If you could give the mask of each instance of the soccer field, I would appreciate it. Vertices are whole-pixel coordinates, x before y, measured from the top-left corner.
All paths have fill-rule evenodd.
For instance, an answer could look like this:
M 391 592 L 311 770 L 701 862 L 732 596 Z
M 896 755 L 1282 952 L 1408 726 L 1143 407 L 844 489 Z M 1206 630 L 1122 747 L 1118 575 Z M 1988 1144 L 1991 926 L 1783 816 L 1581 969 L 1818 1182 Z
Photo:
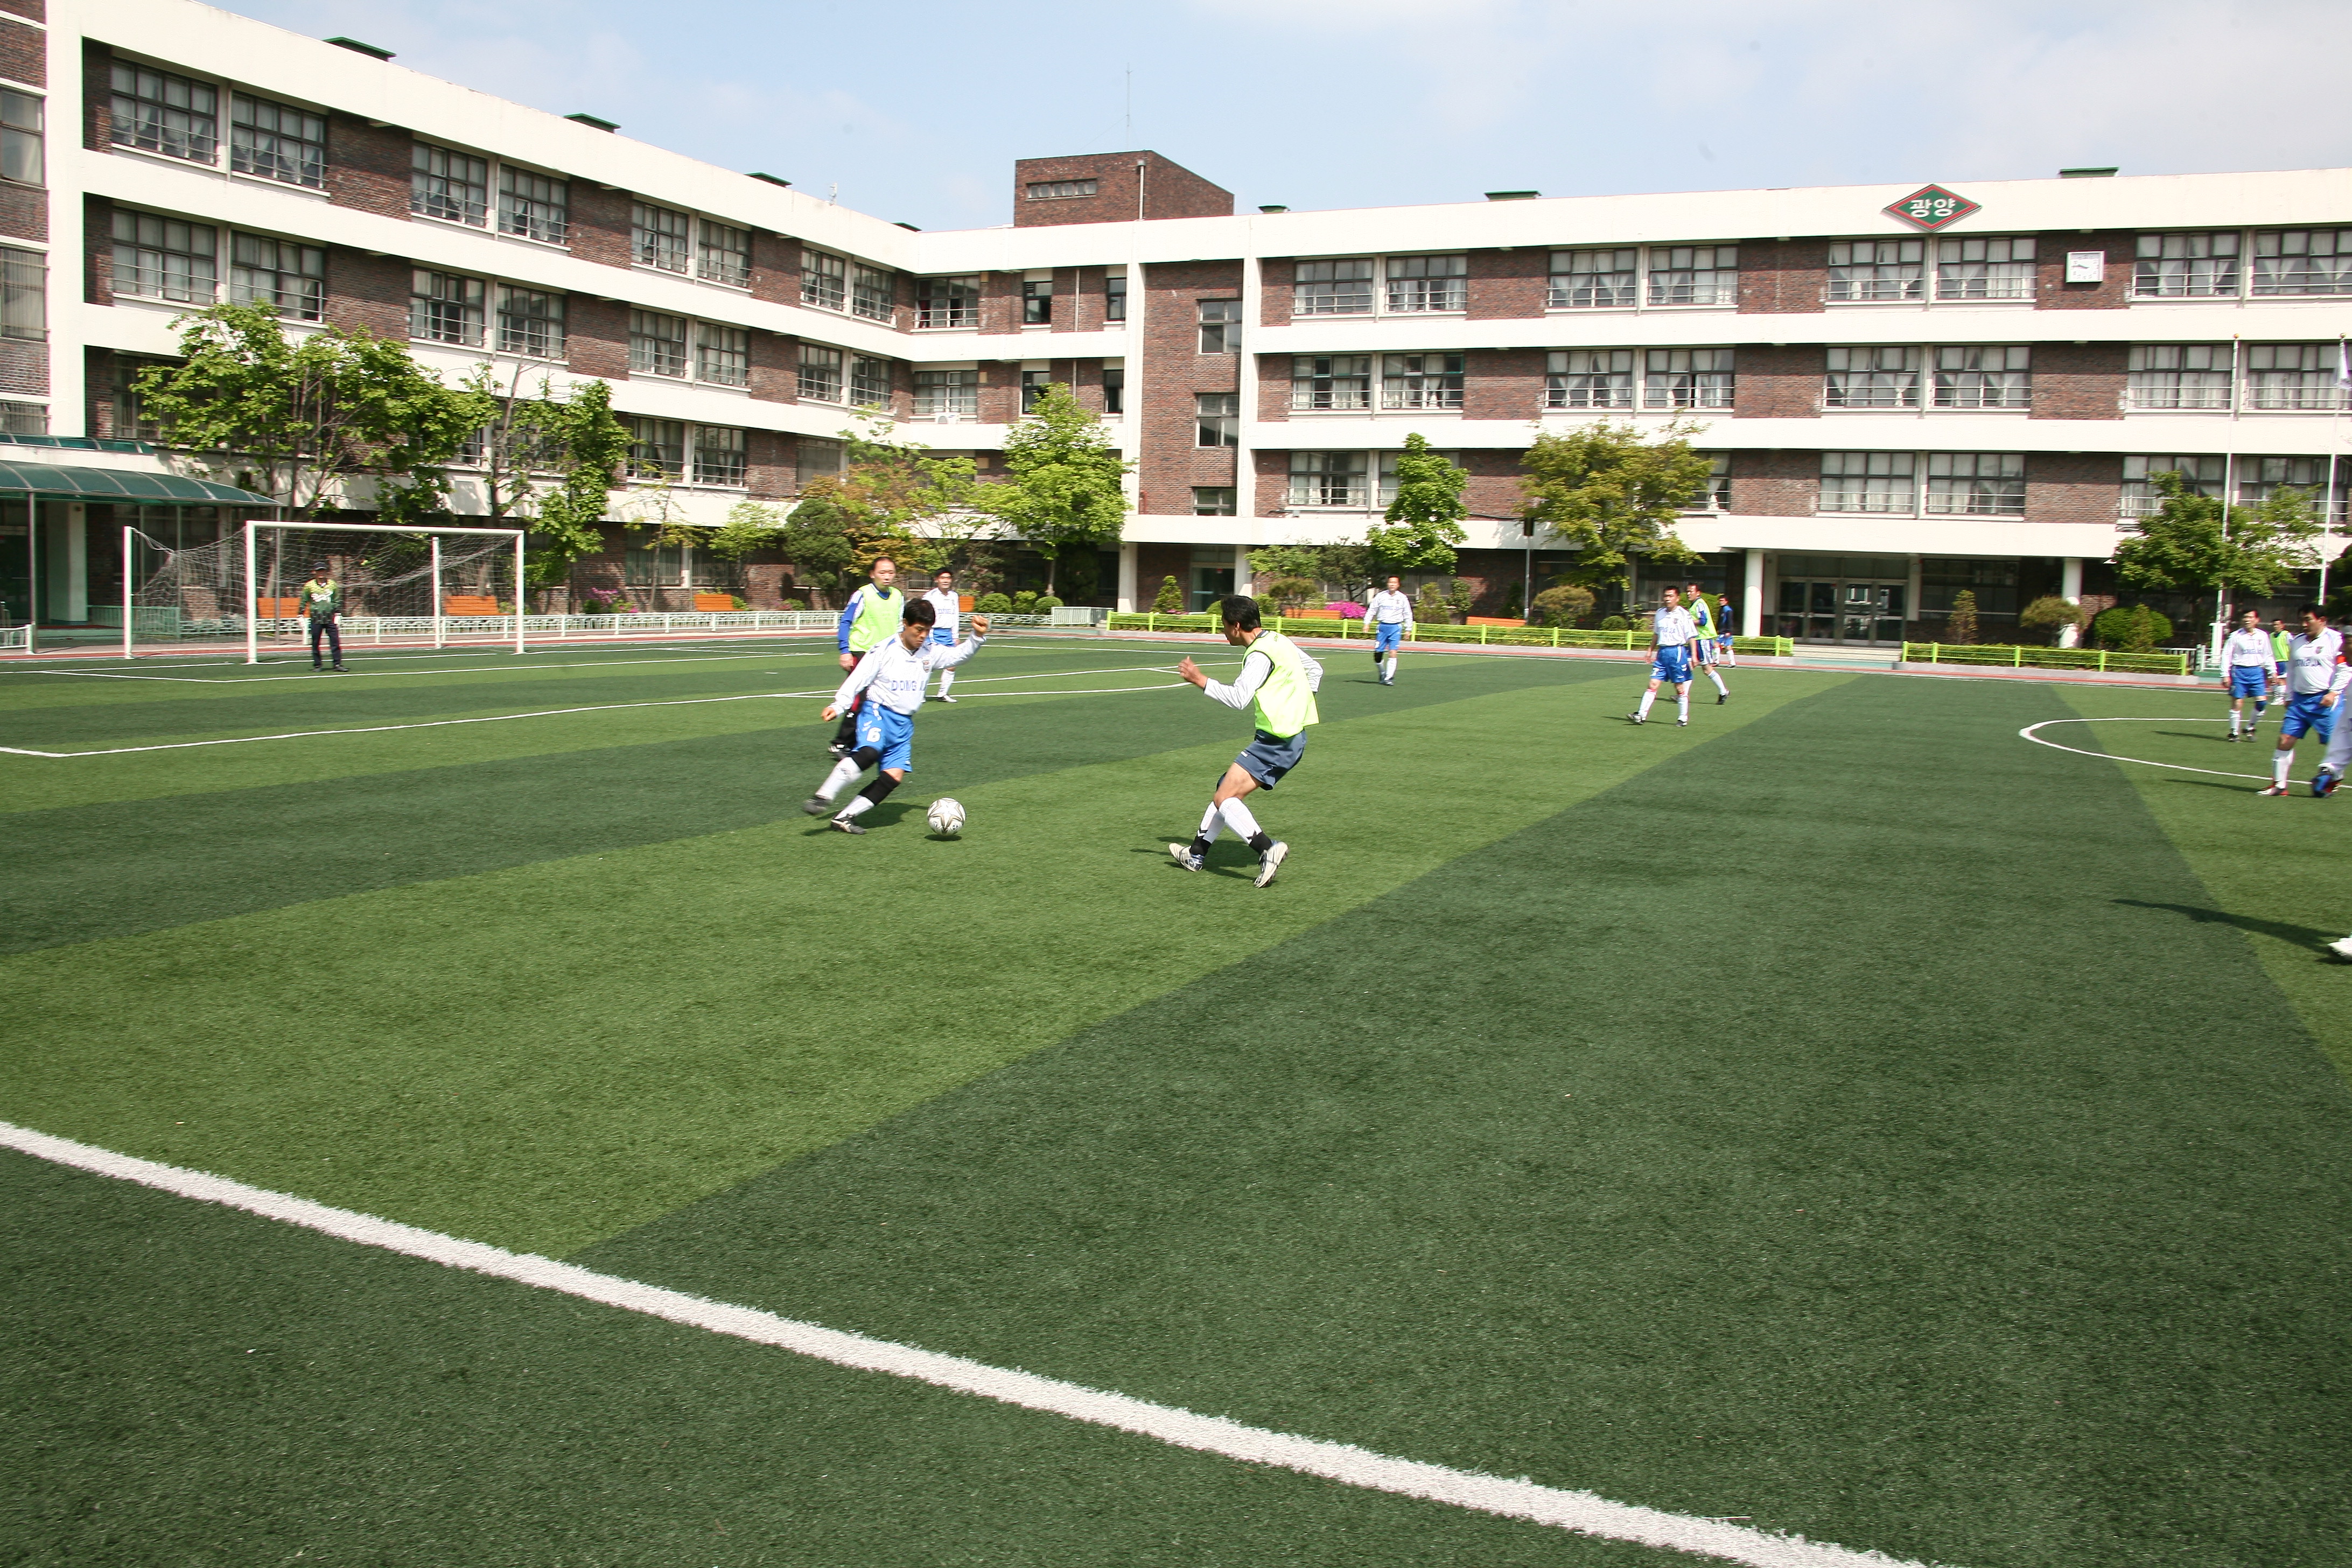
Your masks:
M 1383 689 L 1361 649 L 1323 651 L 1322 721 L 1297 773 L 1254 805 L 1293 854 L 1267 889 L 1230 836 L 1200 876 L 1171 864 L 1247 723 L 1175 681 L 1183 651 L 1229 677 L 1224 646 L 1021 635 L 995 639 L 918 722 L 914 774 L 853 839 L 798 810 L 824 771 L 830 646 L 801 641 L 355 657 L 350 677 L 200 658 L 0 670 L 7 865 L 1 1121 L 27 1131 L 715 1302 L 1367 1454 L 1359 1474 L 1200 1447 L 816 1355 L 386 1247 L 4 1149 L 1 1560 L 10 1563 L 782 1568 L 1524 1564 L 1654 1568 L 1716 1556 L 1799 1568 L 1885 1558 L 1961 1568 L 2252 1568 L 2352 1563 L 2351 969 L 2324 956 L 2352 922 L 2342 853 L 2352 797 L 2258 799 L 2268 749 L 2227 745 L 2214 693 L 1739 668 L 1730 705 L 1628 726 L 1641 671 L 1627 663 L 1412 653 Z M 1389 1486 L 1371 1455 L 1606 1501 L 1594 1534 Z M 971 814 L 960 839 L 930 837 L 922 807 L 952 794 Z

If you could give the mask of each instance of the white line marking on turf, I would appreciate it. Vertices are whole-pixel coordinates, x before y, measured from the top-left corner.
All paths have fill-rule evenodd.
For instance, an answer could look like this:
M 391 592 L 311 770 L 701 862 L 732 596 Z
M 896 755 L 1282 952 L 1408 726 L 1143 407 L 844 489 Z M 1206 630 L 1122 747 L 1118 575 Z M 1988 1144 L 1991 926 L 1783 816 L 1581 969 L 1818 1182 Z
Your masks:
M 1385 1456 L 1356 1447 L 1311 1439 L 779 1316 L 451 1237 L 207 1174 L 131 1157 L 0 1121 L 0 1144 L 41 1160 L 248 1212 L 363 1245 L 778 1348 L 847 1368 L 882 1373 L 1249 1463 L 1275 1466 L 1364 1489 L 1412 1497 L 1595 1536 L 1768 1568 L 1919 1568 L 1882 1554 L 1614 1501 L 1599 1496 Z
M 751 653 L 629 660 L 587 660 L 558 664 L 544 663 L 462 666 L 436 668 L 352 668 L 347 674 L 372 677 L 434 675 L 450 673 L 509 672 L 574 668 L 603 668 L 653 665 L 760 660 L 779 657 L 815 657 L 820 649 L 795 653 L 766 650 Z M 319 673 L 220 678 L 180 677 L 84 669 L 42 668 L 26 672 L 93 679 L 214 684 L 251 684 L 281 681 L 317 681 Z
M 2113 761 L 2189 772 L 2215 776 L 2271 782 L 2268 774 L 2253 775 L 2131 757 L 2067 746 L 2037 735 L 2034 731 L 2050 725 L 2067 723 L 2145 722 L 2179 722 L 2222 721 L 2185 718 L 2116 717 L 2100 719 L 2058 719 L 2047 721 L 2021 729 L 2019 735 L 2035 743 L 2065 752 Z

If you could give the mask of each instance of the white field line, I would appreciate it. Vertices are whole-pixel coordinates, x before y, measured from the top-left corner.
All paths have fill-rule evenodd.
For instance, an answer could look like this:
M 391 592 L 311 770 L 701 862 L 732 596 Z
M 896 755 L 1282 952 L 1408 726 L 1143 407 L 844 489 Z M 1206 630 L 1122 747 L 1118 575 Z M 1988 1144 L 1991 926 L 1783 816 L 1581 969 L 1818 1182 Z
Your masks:
M 1614 1501 L 1599 1496 L 1385 1456 L 1363 1448 L 1273 1431 L 1016 1370 L 1008 1370 L 596 1272 L 534 1255 L 521 1254 L 65 1140 L 0 1121 L 0 1145 L 45 1161 L 248 1212 L 352 1242 L 778 1348 L 844 1367 L 881 1373 L 1244 1462 L 1275 1466 L 1364 1489 L 1412 1497 L 1595 1536 L 1766 1568 L 1918 1568 L 1886 1555 Z
M 347 671 L 350 675 L 380 678 L 482 672 L 507 673 L 577 668 L 597 668 L 710 662 L 736 662 L 777 658 L 816 657 L 818 650 L 786 652 L 771 650 L 751 653 L 621 660 L 586 660 L 557 664 L 538 663 L 459 666 L 451 668 L 388 669 L 357 668 Z M 281 681 L 319 682 L 316 671 L 310 674 L 218 678 L 182 677 L 82 669 L 40 668 L 26 672 L 91 679 L 212 684 L 252 684 Z
M 2124 756 L 2068 746 L 2036 734 L 2035 731 L 2056 724 L 2125 722 L 2221 722 L 2218 720 L 2205 721 L 2190 718 L 2116 717 L 2099 719 L 2060 719 L 2046 721 L 2020 730 L 2019 736 L 2035 743 L 2064 752 L 2112 761 L 2189 772 L 2214 776 L 2270 782 L 2270 774 L 2253 775 Z

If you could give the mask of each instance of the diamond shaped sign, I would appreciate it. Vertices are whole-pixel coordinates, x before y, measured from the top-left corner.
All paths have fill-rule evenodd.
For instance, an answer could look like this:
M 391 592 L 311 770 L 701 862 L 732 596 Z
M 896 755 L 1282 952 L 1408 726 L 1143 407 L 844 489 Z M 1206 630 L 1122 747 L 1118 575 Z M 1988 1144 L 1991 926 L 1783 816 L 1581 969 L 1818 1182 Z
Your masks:
M 1979 210 L 1981 205 L 1931 184 L 1887 206 L 1885 211 L 1906 220 L 1925 230 L 1935 231 Z

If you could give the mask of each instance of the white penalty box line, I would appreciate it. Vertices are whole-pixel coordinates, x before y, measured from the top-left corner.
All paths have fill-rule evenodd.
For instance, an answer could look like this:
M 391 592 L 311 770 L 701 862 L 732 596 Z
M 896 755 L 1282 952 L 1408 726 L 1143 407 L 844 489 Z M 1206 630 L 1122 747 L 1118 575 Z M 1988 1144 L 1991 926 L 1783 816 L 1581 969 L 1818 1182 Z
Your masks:
M 2250 775 L 2245 773 L 2132 757 L 2068 746 L 2039 735 L 2035 731 L 2056 724 L 2090 724 L 2126 722 L 2217 723 L 2223 721 L 2184 716 L 2177 717 L 2122 716 L 2104 718 L 2067 718 L 2049 720 L 2021 728 L 2018 732 L 2020 737 L 2051 749 L 2104 760 L 2234 779 L 2248 779 L 2268 783 L 2269 774 Z
M 1764 1568 L 1923 1568 L 1880 1553 L 1615 1501 L 1590 1493 L 1443 1467 L 1247 1425 L 1022 1371 L 1006 1369 L 639 1282 L 255 1187 L 230 1179 L 140 1159 L 0 1121 L 0 1145 L 47 1162 L 239 1210 L 383 1250 L 776 1348 L 845 1368 L 879 1373 L 1246 1463 L 1272 1466 L 1374 1491 L 1410 1497 L 1583 1534 Z

